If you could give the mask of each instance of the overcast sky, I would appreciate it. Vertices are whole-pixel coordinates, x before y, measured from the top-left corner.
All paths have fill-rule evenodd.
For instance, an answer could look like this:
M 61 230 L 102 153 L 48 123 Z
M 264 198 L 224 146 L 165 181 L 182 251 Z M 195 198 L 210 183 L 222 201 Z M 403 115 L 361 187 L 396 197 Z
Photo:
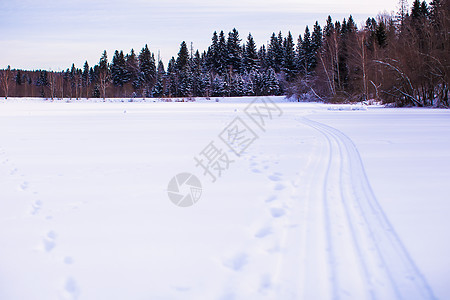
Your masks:
M 279 0 L 273 1 L 259 0 L 195 0 L 191 1 L 169 0 L 124 0 L 120 1 L 112 0 L 0 0 L 0 70 L 11 64 L 11 68 L 64 70 L 74 63 L 81 68 L 86 59 L 91 66 L 97 63 L 103 50 L 107 50 L 110 59 L 116 49 L 123 50 L 127 54 L 133 47 L 137 54 L 146 43 L 157 56 L 159 50 L 164 63 L 178 52 L 180 43 L 184 40 L 189 44 L 193 43 L 195 49 L 205 50 L 210 43 L 213 31 L 224 30 L 226 34 L 235 27 L 244 41 L 250 31 L 259 46 L 267 42 L 272 32 L 282 31 L 285 36 L 290 29 L 296 41 L 299 34 L 303 34 L 306 25 L 312 26 L 317 19 L 322 26 L 329 14 L 335 20 L 340 19 L 352 14 L 359 26 L 369 16 L 375 16 L 381 11 L 395 12 L 398 0 L 367 1 L 363 0 L 342 0 L 338 1 L 322 0 Z

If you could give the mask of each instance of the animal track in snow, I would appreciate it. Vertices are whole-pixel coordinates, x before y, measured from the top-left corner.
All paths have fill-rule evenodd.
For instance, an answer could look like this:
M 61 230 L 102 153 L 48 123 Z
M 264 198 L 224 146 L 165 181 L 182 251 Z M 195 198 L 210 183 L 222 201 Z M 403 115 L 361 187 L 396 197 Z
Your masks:
M 245 253 L 238 253 L 231 258 L 225 261 L 224 260 L 224 265 L 234 271 L 240 271 L 248 262 L 248 255 Z
M 282 174 L 278 173 L 276 173 L 267 177 L 272 181 L 279 181 L 281 180 L 280 175 Z
M 281 183 L 277 183 L 274 189 L 278 191 L 280 191 L 284 189 L 285 189 L 285 185 L 284 185 Z
M 272 207 L 274 208 L 270 208 L 270 212 L 272 216 L 272 217 L 277 218 L 284 216 L 286 214 L 286 210 L 284 208 Z
M 75 300 L 79 298 L 80 293 L 80 289 L 76 281 L 73 277 L 69 277 L 65 280 L 64 287 L 62 298 L 62 299 L 66 299 Z
M 44 248 L 46 252 L 50 252 L 56 245 L 55 238 L 56 240 L 56 233 L 53 231 L 49 231 L 46 236 L 45 236 L 43 240 Z
M 26 181 L 22 182 L 19 186 L 20 190 L 24 191 L 27 190 L 27 189 L 29 185 L 30 184 Z
M 31 214 L 34 215 L 36 215 L 38 213 L 42 206 L 42 201 L 38 200 L 36 201 L 32 204 L 32 210 Z
M 268 226 L 266 227 L 264 227 L 259 230 L 255 235 L 255 237 L 259 238 L 263 238 L 271 234 L 272 234 L 272 228 Z
M 273 202 L 274 201 L 278 199 L 279 198 L 275 195 L 273 195 L 269 197 L 264 201 L 267 203 Z

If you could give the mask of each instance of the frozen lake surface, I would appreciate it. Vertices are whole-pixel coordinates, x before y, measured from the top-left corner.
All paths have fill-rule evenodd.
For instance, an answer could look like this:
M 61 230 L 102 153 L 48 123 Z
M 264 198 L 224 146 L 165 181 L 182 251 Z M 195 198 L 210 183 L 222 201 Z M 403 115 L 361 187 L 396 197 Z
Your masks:
M 182 103 L 110 101 L 94 103 L 90 101 L 54 102 L 32 99 L 0 100 L 0 299 L 419 299 L 450 298 L 448 279 L 450 275 L 450 205 L 448 187 L 450 176 L 450 111 L 433 109 L 406 109 L 286 102 L 282 97 L 264 98 L 227 99 Z M 184 173 L 190 174 L 201 183 L 201 189 L 181 175 L 174 181 L 180 188 L 170 194 L 172 177 Z

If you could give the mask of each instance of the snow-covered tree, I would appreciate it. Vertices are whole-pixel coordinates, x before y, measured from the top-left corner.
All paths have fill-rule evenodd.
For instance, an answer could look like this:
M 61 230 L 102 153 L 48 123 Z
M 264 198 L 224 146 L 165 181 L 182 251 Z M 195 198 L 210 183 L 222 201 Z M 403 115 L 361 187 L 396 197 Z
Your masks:
M 241 61 L 242 63 L 242 55 L 241 40 L 240 40 L 238 31 L 234 28 L 230 33 L 229 31 L 227 42 L 227 63 L 228 69 L 230 69 L 234 72 L 240 72 L 242 68 Z
M 292 36 L 290 31 L 284 41 L 284 52 L 282 64 L 282 70 L 285 75 L 287 81 L 291 81 L 296 77 L 297 71 L 296 57 L 294 47 L 293 37 Z
M 247 38 L 247 40 L 243 53 L 243 66 L 245 70 L 245 71 L 249 73 L 258 69 L 259 61 L 258 55 L 255 42 L 252 35 L 250 33 Z
M 141 87 L 143 90 L 143 96 L 146 97 L 151 96 L 151 89 L 155 83 L 156 77 L 156 68 L 154 56 L 150 51 L 147 44 L 141 51 L 139 55 L 139 59 L 140 79 Z

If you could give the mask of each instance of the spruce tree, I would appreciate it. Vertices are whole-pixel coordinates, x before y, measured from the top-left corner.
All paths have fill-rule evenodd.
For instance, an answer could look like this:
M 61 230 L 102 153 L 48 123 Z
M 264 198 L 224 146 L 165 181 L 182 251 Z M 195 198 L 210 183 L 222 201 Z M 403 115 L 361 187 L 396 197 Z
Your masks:
M 120 51 L 116 50 L 112 60 L 111 67 L 110 65 L 112 81 L 115 86 L 122 88 L 124 84 L 128 82 L 129 81 L 129 77 L 126 66 L 126 63 L 123 51 Z
M 152 90 L 152 96 L 158 98 L 162 97 L 164 95 L 165 89 L 165 77 L 166 75 L 163 62 L 159 60 L 157 69 L 157 73 L 156 78 L 157 76 L 156 82 Z
M 320 50 L 322 46 L 323 38 L 322 30 L 318 22 L 317 20 L 314 26 L 313 32 L 311 36 L 311 45 L 310 66 L 310 71 L 314 71 L 317 66 L 317 60 Z
M 269 66 L 269 62 L 266 49 L 264 45 L 262 45 L 259 50 L 258 53 L 259 67 L 258 69 L 262 71 L 265 71 Z
M 287 37 L 285 38 L 283 48 L 284 48 L 284 52 L 282 66 L 282 70 L 285 75 L 287 81 L 292 81 L 296 76 L 296 72 L 297 70 L 295 54 L 293 38 L 291 34 L 291 32 L 289 32 Z
M 209 72 L 213 73 L 217 73 L 217 68 L 216 70 L 217 65 L 218 55 L 218 36 L 216 31 L 214 31 L 212 39 L 211 46 L 208 47 L 208 49 L 206 57 L 206 65 L 207 67 Z
M 282 42 L 282 38 L 281 31 L 277 37 L 274 32 L 270 38 L 270 42 L 267 51 L 267 57 L 268 65 L 274 69 L 276 73 L 280 72 L 283 58 L 283 51 Z
M 148 48 L 147 43 L 141 51 L 139 55 L 139 61 L 140 79 L 141 87 L 143 90 L 143 96 L 146 97 L 151 96 L 151 90 L 155 82 L 156 78 L 156 69 L 154 55 L 152 55 Z
M 386 26 L 384 22 L 379 22 L 379 23 L 376 28 L 375 35 L 377 45 L 381 48 L 385 48 L 387 45 L 387 33 Z
M 169 97 L 174 97 L 178 96 L 178 82 L 177 77 L 176 62 L 174 57 L 172 57 L 168 64 L 167 72 L 166 76 L 167 80 L 167 86 L 166 95 Z
M 219 35 L 219 38 L 216 51 L 216 55 L 215 68 L 216 72 L 220 75 L 224 75 L 227 71 L 228 53 L 228 51 L 225 39 L 224 33 L 222 30 Z
M 311 37 L 310 33 L 309 28 L 310 27 L 306 26 L 305 31 L 303 38 L 299 38 L 299 41 L 301 41 L 301 45 L 299 49 L 298 58 L 299 68 L 302 74 L 307 75 L 308 75 L 311 69 L 311 60 L 312 52 Z
M 265 74 L 263 78 L 263 91 L 264 95 L 279 95 L 280 91 L 280 87 L 279 82 L 276 76 L 275 71 L 271 68 L 269 68 Z
M 85 61 L 85 63 L 83 67 L 82 80 L 82 86 L 85 90 L 85 92 L 84 94 L 86 98 L 89 98 L 89 92 L 90 78 L 89 74 L 90 69 L 89 65 L 87 61 Z
M 255 42 L 251 34 L 251 33 L 247 36 L 247 41 L 244 49 L 243 62 L 244 69 L 249 73 L 258 69 L 259 60 L 258 56 Z
M 178 82 L 177 83 L 178 96 L 186 97 L 187 96 L 192 96 L 193 82 L 193 77 L 189 55 L 189 51 L 188 51 L 186 43 L 183 41 L 180 46 L 180 49 L 177 57 L 176 64 L 176 69 Z
M 241 42 L 238 31 L 235 28 L 230 32 L 229 33 L 227 41 L 227 63 L 228 69 L 230 69 L 230 67 L 233 72 L 239 72 L 242 70 L 241 61 L 242 61 Z
M 136 55 L 134 49 L 131 49 L 130 54 L 127 54 L 126 59 L 126 68 L 128 76 L 128 80 L 132 85 L 134 89 L 135 90 L 139 89 L 140 85 L 139 75 L 140 73 L 139 67 L 139 63 Z
M 215 76 L 215 77 L 212 83 L 212 96 L 217 97 L 222 97 L 226 96 L 227 92 L 227 87 L 226 80 L 221 76 Z
M 230 96 L 243 96 L 244 94 L 244 86 L 245 84 L 243 79 L 241 75 L 239 73 L 234 75 L 233 76 L 231 80 L 231 85 L 229 88 Z

